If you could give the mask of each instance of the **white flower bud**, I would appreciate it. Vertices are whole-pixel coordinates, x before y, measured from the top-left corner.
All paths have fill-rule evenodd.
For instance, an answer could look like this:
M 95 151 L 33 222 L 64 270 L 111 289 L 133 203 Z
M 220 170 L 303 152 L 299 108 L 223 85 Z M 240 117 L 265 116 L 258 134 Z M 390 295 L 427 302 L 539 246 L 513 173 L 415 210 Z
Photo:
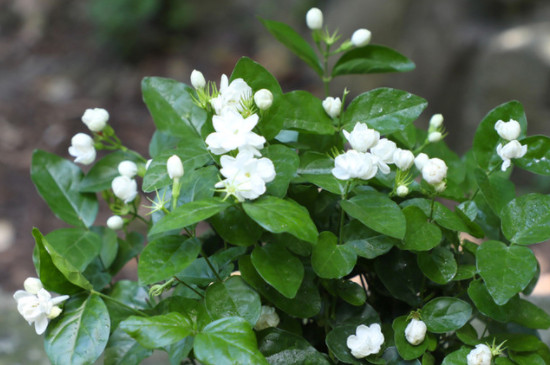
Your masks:
M 492 359 L 492 354 L 491 350 L 487 345 L 483 344 L 478 344 L 467 356 L 467 365 L 491 365 Z
M 362 47 L 368 45 L 370 42 L 372 34 L 369 30 L 362 28 L 361 29 L 357 29 L 352 35 L 351 39 L 351 43 L 356 47 Z
M 84 113 L 81 118 L 82 122 L 93 132 L 99 132 L 103 130 L 106 124 L 109 119 L 109 113 L 105 109 L 99 108 L 95 108 L 93 109 L 87 109 Z
M 408 187 L 405 185 L 399 185 L 396 190 L 396 194 L 400 197 L 405 197 L 407 194 L 408 196 L 409 191 Z
M 429 124 L 430 127 L 434 129 L 436 129 L 440 128 L 444 120 L 442 114 L 434 114 L 431 118 Z
M 124 201 L 124 203 L 128 203 L 134 200 L 137 195 L 137 184 L 135 180 L 130 178 L 126 176 L 119 176 L 114 178 L 111 185 L 113 191 L 115 196 Z
M 441 193 L 446 190 L 446 183 L 445 181 L 441 181 L 441 182 L 435 185 L 434 188 L 437 193 Z
M 447 167 L 444 161 L 438 158 L 431 158 L 426 162 L 422 168 L 422 175 L 424 180 L 430 184 L 435 186 L 439 184 L 446 178 L 447 174 Z
M 384 343 L 384 335 L 382 334 L 380 325 L 376 323 L 369 326 L 359 325 L 356 329 L 356 334 L 348 336 L 346 344 L 351 351 L 351 354 L 356 358 L 360 359 L 368 356 L 380 352 L 382 344 Z
M 152 161 L 152 159 L 148 159 L 145 165 L 145 170 L 149 170 L 148 169 Z
M 415 157 L 414 162 L 415 165 L 417 169 L 421 171 L 424 165 L 428 162 L 429 158 L 425 153 L 420 153 L 419 155 Z
M 184 168 L 181 159 L 176 155 L 172 155 L 167 161 L 167 171 L 169 176 L 172 180 L 181 178 L 184 174 Z
M 306 23 L 309 29 L 314 30 L 318 30 L 322 28 L 323 24 L 323 14 L 321 10 L 315 7 L 313 7 L 307 12 L 306 17 Z
M 521 132 L 521 128 L 520 124 L 516 120 L 510 119 L 507 123 L 501 120 L 497 121 L 495 125 L 495 129 L 501 138 L 510 141 L 514 140 L 518 138 Z
M 412 345 L 415 346 L 421 344 L 424 340 L 426 335 L 427 327 L 423 321 L 413 318 L 404 331 L 406 340 Z
M 196 89 L 201 89 L 205 87 L 206 85 L 206 81 L 203 75 L 200 71 L 196 70 L 193 70 L 190 77 L 191 82 L 192 86 Z
M 128 160 L 123 160 L 125 161 L 120 162 L 118 166 L 118 171 L 121 175 L 126 176 L 130 178 L 132 178 L 137 174 L 138 168 L 136 164 L 132 161 Z
M 341 101 L 339 97 L 333 98 L 335 97 L 327 97 L 322 103 L 322 105 L 325 111 L 331 118 L 335 118 L 339 116 L 341 111 L 342 105 Z
M 39 278 L 29 277 L 24 282 L 24 290 L 31 294 L 36 294 L 41 290 L 39 289 L 43 289 L 43 285 Z
M 68 149 L 69 154 L 74 157 L 76 163 L 81 163 L 85 165 L 91 164 L 95 160 L 96 156 L 96 151 L 94 147 L 94 143 L 92 138 L 88 135 L 83 133 L 78 133 L 72 137 L 71 141 L 71 145 Z
M 118 230 L 122 229 L 124 225 L 124 221 L 123 220 L 120 216 L 116 215 L 115 215 L 108 218 L 106 223 L 109 228 L 113 230 Z
M 359 152 L 367 152 L 368 149 L 374 146 L 379 142 L 380 136 L 379 132 L 373 129 L 368 128 L 367 124 L 361 123 L 356 123 L 352 132 L 350 133 L 343 129 L 343 134 L 350 144 L 353 149 Z
M 405 171 L 409 170 L 412 166 L 414 162 L 415 158 L 413 153 L 409 150 L 405 150 L 398 148 L 394 151 L 393 158 L 394 163 L 400 170 Z
M 505 145 L 499 144 L 496 151 L 503 161 L 502 168 L 501 166 L 502 171 L 506 171 L 506 170 L 511 164 L 511 158 L 521 158 L 526 154 L 527 150 L 527 145 L 522 145 L 516 140 L 512 140 Z
M 280 321 L 280 319 L 274 308 L 270 306 L 261 306 L 261 313 L 259 318 L 254 327 L 255 330 L 258 331 L 268 328 L 273 327 L 277 327 Z
M 273 95 L 270 90 L 266 89 L 262 89 L 257 91 L 254 95 L 254 101 L 260 110 L 266 110 L 270 108 L 273 102 Z
M 48 315 L 47 316 L 48 319 L 53 319 L 57 317 L 61 314 L 62 311 L 60 307 L 58 306 L 53 306 L 50 311 Z
M 436 131 L 432 132 L 430 132 L 428 136 L 428 141 L 431 143 L 439 142 L 443 137 L 441 133 L 442 132 Z

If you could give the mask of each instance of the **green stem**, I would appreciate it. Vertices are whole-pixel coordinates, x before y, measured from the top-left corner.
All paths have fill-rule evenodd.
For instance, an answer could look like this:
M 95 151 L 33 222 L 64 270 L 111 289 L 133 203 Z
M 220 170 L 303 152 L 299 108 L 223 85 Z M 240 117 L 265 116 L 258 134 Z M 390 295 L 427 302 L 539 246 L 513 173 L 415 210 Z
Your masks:
M 183 285 L 191 290 L 202 298 L 204 298 L 204 295 L 188 284 L 181 280 L 175 276 L 174 275 L 174 279 Z
M 330 53 L 329 51 L 331 47 L 327 44 L 325 49 L 323 53 L 323 76 L 322 80 L 324 85 L 325 97 L 328 97 L 330 92 L 329 88 L 330 82 L 332 78 L 329 73 L 328 66 L 328 61 Z
M 203 249 L 201 247 L 201 254 L 212 271 L 218 280 L 219 282 L 223 281 L 221 277 L 219 275 L 217 271 L 213 266 L 208 257 L 205 253 Z
M 339 235 L 338 240 L 339 244 L 342 244 L 343 230 L 345 218 L 345 214 L 344 209 L 340 207 L 340 212 L 339 231 Z M 350 185 L 350 181 L 348 180 L 345 187 L 344 193 L 341 197 L 341 201 L 347 199 L 348 192 Z
M 141 316 L 147 317 L 149 316 L 148 314 L 144 312 L 131 307 L 124 303 L 118 300 L 100 292 L 94 291 L 96 290 L 91 290 L 90 292 L 91 294 L 95 294 L 116 304 L 124 307 L 137 314 Z

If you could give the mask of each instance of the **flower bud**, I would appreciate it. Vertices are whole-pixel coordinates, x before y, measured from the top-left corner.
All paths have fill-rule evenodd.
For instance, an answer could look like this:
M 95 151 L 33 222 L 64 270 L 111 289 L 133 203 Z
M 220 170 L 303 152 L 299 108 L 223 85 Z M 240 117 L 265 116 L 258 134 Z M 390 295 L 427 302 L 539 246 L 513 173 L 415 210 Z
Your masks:
M 521 158 L 526 154 L 527 150 L 527 145 L 522 145 L 516 140 L 512 140 L 505 145 L 499 144 L 496 149 L 497 153 L 503 161 L 502 167 L 502 171 L 505 171 L 511 164 L 511 158 Z
M 411 151 L 398 148 L 397 148 L 393 154 L 393 159 L 394 163 L 400 170 L 405 171 L 409 170 L 412 166 L 414 162 L 415 158 L 413 153 Z
M 196 70 L 193 70 L 190 77 L 191 82 L 192 86 L 196 89 L 201 89 L 205 87 L 206 85 L 206 81 L 203 75 L 200 71 Z
M 53 306 L 50 311 L 48 315 L 47 316 L 48 319 L 53 319 L 57 317 L 61 314 L 62 311 L 60 307 L 56 306 Z
M 118 171 L 120 175 L 127 176 L 127 177 L 132 178 L 137 174 L 138 168 L 136 164 L 133 161 L 125 160 L 121 162 L 120 162 L 118 166 Z
M 442 124 L 444 119 L 442 115 L 443 114 L 434 114 L 431 118 L 429 124 L 430 128 L 436 129 L 441 127 Z
M 367 152 L 368 149 L 374 146 L 379 142 L 380 138 L 380 134 L 376 130 L 368 128 L 366 123 L 356 123 L 352 132 L 348 132 L 345 130 L 343 130 L 343 134 L 350 144 L 353 149 L 359 152 Z
M 114 178 L 111 185 L 113 191 L 115 196 L 124 201 L 124 203 L 128 203 L 134 200 L 137 195 L 137 184 L 135 180 L 130 178 L 126 176 L 119 176 Z
M 361 29 L 357 29 L 352 35 L 351 39 L 351 43 L 356 47 L 362 47 L 368 45 L 370 42 L 372 34 L 369 30 L 362 28 Z
M 118 230 L 122 229 L 124 225 L 124 221 L 123 220 L 120 216 L 116 215 L 115 215 L 108 218 L 106 223 L 109 228 L 113 230 Z
M 492 354 L 491 350 L 487 345 L 483 344 L 477 344 L 475 349 L 471 350 L 467 356 L 467 365 L 491 365 L 492 359 Z
M 424 180 L 430 184 L 435 186 L 441 183 L 446 178 L 447 174 L 447 167 L 444 161 L 438 158 L 431 158 L 426 162 L 422 168 L 422 175 Z
M 315 7 L 313 7 L 307 12 L 306 17 L 306 23 L 309 29 L 314 30 L 318 30 L 322 28 L 323 24 L 323 14 L 321 10 Z
M 42 289 L 43 289 L 43 285 L 39 278 L 29 277 L 24 282 L 24 289 L 31 294 L 37 294 L 41 288 Z
M 431 143 L 439 142 L 443 137 L 441 133 L 442 132 L 436 131 L 432 132 L 430 132 L 428 136 L 428 141 Z
M 81 163 L 85 165 L 91 164 L 95 160 L 96 156 L 96 151 L 94 147 L 94 143 L 92 138 L 88 135 L 83 133 L 78 133 L 72 137 L 71 141 L 71 145 L 68 149 L 69 154 L 74 157 L 76 163 Z
M 257 91 L 254 95 L 254 101 L 257 106 L 260 110 L 266 110 L 270 108 L 273 102 L 273 95 L 270 90 L 266 89 L 262 89 Z
M 342 105 L 341 101 L 339 97 L 333 98 L 335 97 L 327 97 L 322 103 L 322 105 L 325 111 L 331 118 L 335 118 L 339 116 L 341 111 Z
M 105 109 L 99 108 L 95 108 L 93 109 L 87 109 L 84 113 L 81 118 L 82 122 L 93 132 L 99 132 L 103 130 L 106 124 L 109 119 L 109 113 Z
M 384 336 L 378 323 L 375 323 L 369 326 L 359 325 L 356 329 L 356 333 L 348 336 L 346 343 L 347 346 L 350 350 L 352 355 L 356 358 L 360 359 L 370 355 L 379 353 L 384 342 Z
M 507 122 L 501 120 L 497 121 L 495 125 L 495 129 L 501 138 L 510 141 L 514 140 L 518 138 L 521 132 L 521 127 L 519 123 L 515 120 L 512 119 Z
M 445 181 L 441 181 L 441 182 L 435 185 L 434 188 L 437 193 L 441 193 L 446 190 L 446 183 Z
M 181 159 L 176 155 L 172 155 L 167 161 L 167 171 L 169 176 L 172 180 L 181 178 L 184 174 L 184 168 Z
M 408 196 L 409 191 L 408 187 L 405 185 L 399 185 L 396 190 L 396 194 L 400 197 L 405 197 L 407 194 Z
M 427 327 L 423 321 L 413 318 L 407 326 L 404 331 L 406 340 L 412 345 L 415 346 L 421 344 L 424 340 L 426 335 Z
M 425 153 L 420 153 L 419 155 L 415 157 L 414 162 L 415 165 L 417 169 L 421 171 L 424 165 L 428 162 L 429 158 Z
M 277 327 L 280 321 L 280 319 L 274 308 L 269 306 L 261 306 L 261 313 L 259 318 L 254 327 L 255 330 L 258 331 L 268 328 L 273 327 Z

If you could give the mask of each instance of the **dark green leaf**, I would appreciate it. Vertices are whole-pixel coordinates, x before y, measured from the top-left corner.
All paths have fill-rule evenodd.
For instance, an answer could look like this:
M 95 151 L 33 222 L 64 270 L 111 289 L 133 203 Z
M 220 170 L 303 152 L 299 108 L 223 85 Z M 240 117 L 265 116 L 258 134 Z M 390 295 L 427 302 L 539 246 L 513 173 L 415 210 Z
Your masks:
M 235 66 L 231 76 L 231 81 L 241 77 L 255 92 L 261 89 L 269 89 L 274 96 L 283 94 L 281 88 L 276 78 L 260 64 L 247 57 L 241 57 Z
M 302 337 L 290 332 L 277 328 L 270 328 L 258 333 L 258 344 L 260 352 L 265 356 L 270 365 L 305 365 L 303 364 L 327 365 L 331 364 L 325 356 L 319 352 Z
M 166 347 L 166 350 L 170 356 L 170 365 L 179 365 L 183 363 L 188 358 L 193 346 L 194 341 L 194 337 L 188 336 L 183 339 Z
M 161 153 L 168 150 L 175 149 L 182 139 L 178 137 L 166 132 L 162 132 L 157 129 L 153 134 L 149 146 L 149 155 L 153 158 L 157 157 Z
M 407 316 L 400 316 L 394 320 L 392 325 L 394 336 L 395 345 L 400 356 L 405 360 L 410 360 L 415 359 L 423 355 L 427 351 L 429 341 L 425 338 L 423 342 L 417 345 L 411 345 L 405 337 L 405 330 L 410 321 L 407 318 Z
M 519 365 L 547 365 L 546 361 L 539 355 L 535 353 L 517 353 L 511 352 L 509 357 Z
M 465 347 L 461 347 L 460 349 L 453 352 L 446 356 L 441 364 L 442 365 L 467 365 L 467 359 L 466 361 L 467 356 L 471 350 L 471 348 Z
M 357 255 L 368 259 L 372 259 L 388 252 L 393 246 L 399 244 L 398 240 L 376 232 L 368 228 L 357 220 L 352 220 L 349 224 L 344 227 L 342 240 L 345 244 L 347 246 L 353 249 Z
M 356 325 L 345 325 L 333 328 L 331 332 L 330 331 L 326 337 L 326 344 L 333 355 L 340 361 L 344 363 L 349 364 L 360 365 L 365 363 L 352 355 L 350 350 L 347 346 L 347 339 L 350 335 L 354 335 L 356 332 Z
M 538 243 L 550 239 L 550 226 L 548 223 L 550 220 L 550 196 L 536 193 L 531 193 L 512 200 L 502 209 L 501 216 L 502 220 L 501 225 L 502 231 L 507 239 L 514 243 L 523 244 L 527 244 Z
M 255 244 L 260 238 L 264 230 L 249 217 L 248 217 L 240 206 L 232 206 L 227 208 L 216 215 L 210 218 L 210 222 L 218 234 L 225 240 L 233 245 L 242 246 L 250 246 Z
M 144 237 L 136 232 L 131 232 L 126 236 L 126 240 L 118 239 L 118 251 L 115 259 L 108 271 L 114 276 L 118 271 L 122 269 L 127 262 L 138 255 L 143 250 L 144 246 Z
M 46 202 L 54 214 L 65 222 L 75 226 L 84 227 L 90 227 L 93 223 L 96 217 L 98 210 L 98 203 L 95 194 L 78 192 L 79 186 L 84 176 L 80 168 L 71 162 L 53 154 L 39 150 L 35 150 L 32 157 L 31 168 L 31 178 L 39 193 Z
M 150 298 L 146 289 L 146 288 L 139 286 L 137 282 L 126 280 L 120 280 L 113 285 L 108 294 L 111 298 L 115 299 L 114 301 L 108 300 L 105 302 L 109 312 L 111 323 L 111 328 L 117 328 L 120 322 L 124 320 L 131 315 L 135 315 L 135 310 L 147 310 L 151 308 L 149 304 Z
M 417 260 L 418 265 L 424 274 L 431 280 L 439 284 L 445 284 L 452 280 L 456 274 L 457 270 L 457 264 L 453 253 L 449 249 L 441 247 L 436 247 L 431 251 L 418 253 Z
M 494 300 L 489 293 L 486 286 L 479 280 L 473 280 L 468 287 L 468 294 L 471 299 L 477 308 L 482 314 L 500 322 L 504 322 L 508 321 L 511 314 L 510 311 L 511 306 L 510 303 L 500 306 L 495 303 Z
M 480 343 L 476 329 L 470 324 L 466 324 L 460 329 L 456 331 L 456 334 L 459 339 L 465 344 L 472 346 L 474 346 Z
M 408 206 L 403 209 L 403 213 L 406 218 L 406 233 L 403 240 L 402 248 L 407 250 L 416 251 L 427 251 L 433 248 L 439 244 L 442 238 L 441 230 L 435 225 L 429 222 L 428 218 L 421 209 L 415 206 Z
M 120 323 L 119 327 L 127 333 L 133 338 L 142 346 L 149 349 L 160 348 L 176 342 L 191 334 L 193 330 L 193 325 L 191 319 L 177 312 L 173 312 L 163 315 L 145 317 L 131 316 Z
M 522 139 L 520 144 L 528 146 L 526 154 L 521 158 L 513 160 L 514 164 L 525 170 L 541 175 L 550 176 L 550 137 L 539 135 L 541 136 L 533 136 Z
M 428 327 L 428 331 L 435 333 L 444 333 L 458 330 L 470 320 L 472 313 L 472 308 L 468 303 L 459 299 L 450 297 L 438 297 L 427 303 L 422 309 L 422 319 Z
M 319 277 L 329 279 L 338 279 L 350 273 L 354 268 L 357 258 L 355 252 L 352 247 L 345 245 L 338 245 L 338 238 L 331 232 L 326 231 L 320 233 L 317 244 L 313 247 L 311 263 L 314 270 Z
M 113 263 L 115 259 L 117 254 L 118 248 L 117 236 L 114 230 L 101 226 L 95 226 L 91 227 L 91 231 L 99 235 L 101 239 L 101 249 L 99 254 L 104 268 L 108 268 Z
M 364 288 L 360 285 L 352 281 L 343 279 L 341 280 L 336 280 L 335 287 L 336 285 L 336 292 L 338 296 L 350 304 L 356 306 L 361 306 L 365 304 L 366 298 L 366 292 Z
M 515 187 L 512 182 L 502 176 L 496 175 L 487 176 L 484 171 L 480 169 L 476 169 L 475 172 L 476 181 L 488 204 L 496 215 L 500 216 L 502 210 L 509 202 L 515 198 Z
M 88 265 L 100 252 L 102 244 L 100 236 L 88 230 L 79 228 L 66 228 L 56 230 L 46 235 L 45 238 L 50 245 L 54 248 L 55 252 L 69 261 L 78 271 L 82 272 Z
M 184 174 L 180 181 L 181 186 L 180 191 L 180 195 L 178 199 L 178 204 L 188 203 L 193 201 L 211 198 L 214 194 L 214 186 L 219 180 L 219 172 L 217 168 L 211 165 Z M 171 199 L 171 190 L 169 193 Z M 169 199 L 168 195 L 165 199 Z
M 345 194 L 347 182 L 338 179 L 332 175 L 332 170 L 334 167 L 334 160 L 325 154 L 314 152 L 307 152 L 301 156 L 300 168 L 298 170 L 299 177 L 295 182 L 310 182 L 317 186 L 334 194 L 342 195 Z
M 285 197 L 291 180 L 296 174 L 300 161 L 297 153 L 293 150 L 282 145 L 272 145 L 262 150 L 262 155 L 270 159 L 273 163 L 275 167 L 276 176 L 274 180 L 267 185 L 267 194 L 276 196 L 281 198 Z
M 144 348 L 125 332 L 118 327 L 111 335 L 107 344 L 104 355 L 105 365 L 138 365 L 146 358 L 152 355 L 153 351 L 149 349 Z
M 376 73 L 399 72 L 405 72 L 413 70 L 415 66 L 413 62 L 393 49 L 378 45 L 366 45 L 368 46 L 353 49 L 343 54 L 335 65 L 332 71 L 332 76 L 352 74 L 365 74 Z
M 228 317 L 236 316 L 241 317 L 250 323 L 253 327 L 260 316 L 261 310 L 261 305 L 260 296 L 238 276 L 233 276 L 223 282 L 216 282 L 208 287 L 205 294 L 205 302 L 206 308 L 213 320 Z
M 78 187 L 80 192 L 97 192 L 111 188 L 111 184 L 113 179 L 120 175 L 118 168 L 119 163 L 125 160 L 129 160 L 136 163 L 143 162 L 139 155 L 128 152 L 118 151 L 107 155 L 95 163 L 93 166 L 80 183 Z

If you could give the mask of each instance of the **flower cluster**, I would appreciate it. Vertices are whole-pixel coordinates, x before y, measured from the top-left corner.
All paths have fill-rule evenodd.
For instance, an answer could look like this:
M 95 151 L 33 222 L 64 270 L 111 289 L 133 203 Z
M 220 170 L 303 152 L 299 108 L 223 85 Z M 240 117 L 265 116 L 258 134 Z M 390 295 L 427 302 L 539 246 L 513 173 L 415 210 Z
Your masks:
M 364 28 L 357 29 L 352 35 L 351 39 L 345 42 L 342 48 L 346 49 L 351 46 L 358 47 L 363 47 L 369 44 L 371 40 L 372 35 L 370 31 Z M 323 23 L 324 17 L 322 12 L 319 8 L 313 7 L 306 14 L 306 24 L 309 29 L 315 32 L 320 31 L 323 27 Z M 339 37 L 335 36 L 327 36 L 325 40 L 328 43 L 332 43 L 332 41 Z
M 428 136 L 428 142 L 433 143 L 437 142 L 443 139 L 446 135 L 445 131 L 443 127 L 443 121 L 444 119 L 442 114 L 434 114 L 431 118 L 429 123 Z
M 75 158 L 75 162 L 87 165 L 93 163 L 96 157 L 96 151 L 93 138 L 84 133 L 78 133 L 71 138 L 71 145 L 68 150 L 69 154 Z M 81 117 L 82 122 L 89 128 L 89 130 L 95 133 L 99 133 L 104 130 L 109 119 L 109 114 L 105 109 L 99 108 L 95 108 L 93 109 L 87 109 Z
M 120 199 L 125 203 L 129 203 L 133 201 L 137 195 L 137 183 L 134 178 L 137 173 L 138 169 L 136 164 L 132 161 L 121 161 L 118 166 L 118 171 L 121 175 L 114 178 L 111 184 L 112 189 L 115 196 Z
M 498 155 L 503 161 L 501 168 L 502 171 L 506 171 L 511 165 L 511 159 L 523 157 L 527 151 L 527 145 L 521 145 L 517 139 L 521 132 L 521 125 L 515 120 L 511 119 L 507 122 L 500 120 L 495 123 L 495 129 L 501 138 L 509 142 L 505 143 L 507 144 L 499 143 L 496 150 Z
M 352 355 L 358 359 L 366 357 L 372 354 L 376 354 L 380 352 L 382 344 L 384 343 L 384 336 L 381 331 L 381 327 L 377 322 L 369 326 L 359 325 L 356 329 L 356 334 L 348 336 L 346 344 L 350 350 Z
M 25 280 L 24 285 L 24 290 L 19 290 L 15 292 L 13 296 L 17 303 L 17 308 L 19 312 L 30 325 L 34 324 L 36 333 L 39 335 L 45 332 L 50 320 L 60 315 L 62 311 L 59 304 L 68 299 L 70 296 L 64 295 L 53 298 L 49 292 L 44 289 L 41 281 L 37 278 L 30 277 Z

